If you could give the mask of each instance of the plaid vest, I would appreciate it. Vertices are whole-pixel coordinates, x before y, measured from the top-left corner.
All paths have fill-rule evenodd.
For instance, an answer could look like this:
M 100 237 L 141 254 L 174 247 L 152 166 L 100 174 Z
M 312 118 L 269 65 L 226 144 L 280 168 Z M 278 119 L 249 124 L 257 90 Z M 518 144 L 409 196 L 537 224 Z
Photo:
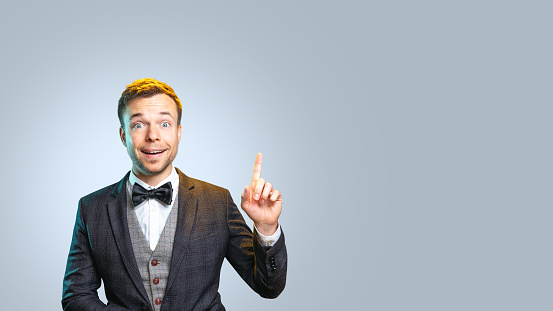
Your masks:
M 138 221 L 130 196 L 128 193 L 127 206 L 127 217 L 132 246 L 135 257 L 141 276 L 144 286 L 148 294 L 151 305 L 155 311 L 159 311 L 164 298 L 172 255 L 172 248 L 176 229 L 178 205 L 178 195 L 176 198 L 159 240 L 154 251 L 151 251 L 148 243 Z

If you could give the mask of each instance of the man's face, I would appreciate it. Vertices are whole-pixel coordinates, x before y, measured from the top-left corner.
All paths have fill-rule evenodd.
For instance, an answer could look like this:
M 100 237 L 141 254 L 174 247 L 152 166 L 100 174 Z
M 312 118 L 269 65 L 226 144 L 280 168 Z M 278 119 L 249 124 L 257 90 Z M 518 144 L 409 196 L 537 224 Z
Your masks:
M 148 179 L 160 182 L 161 180 L 154 180 L 158 176 L 164 178 L 170 174 L 172 167 L 171 163 L 176 157 L 181 136 L 181 126 L 177 125 L 178 115 L 176 104 L 171 97 L 165 94 L 157 94 L 150 97 L 140 98 L 135 99 L 129 102 L 123 119 L 123 126 L 120 130 L 120 136 L 123 143 L 126 147 L 133 164 L 133 172 L 140 178 Z

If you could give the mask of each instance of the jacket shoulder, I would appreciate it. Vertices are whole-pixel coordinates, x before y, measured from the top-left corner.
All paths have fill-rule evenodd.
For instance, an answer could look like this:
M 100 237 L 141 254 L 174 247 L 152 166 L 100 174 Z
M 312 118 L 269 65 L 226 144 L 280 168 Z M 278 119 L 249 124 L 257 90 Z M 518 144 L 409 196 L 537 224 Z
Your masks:
M 106 197 L 111 196 L 111 194 L 118 184 L 119 183 L 115 183 L 95 191 L 86 195 L 81 198 L 82 202 L 86 204 L 94 201 L 101 200 Z
M 226 197 L 229 193 L 229 191 L 225 188 L 197 179 L 189 177 L 194 186 L 198 192 L 203 194 L 207 194 L 211 196 L 222 196 Z
M 226 191 L 228 190 L 224 188 L 213 184 L 208 182 L 207 182 L 197 179 L 189 177 L 192 181 L 193 182 L 195 187 L 197 187 L 201 189 L 205 189 L 209 191 L 215 191 L 217 192 L 222 191 Z

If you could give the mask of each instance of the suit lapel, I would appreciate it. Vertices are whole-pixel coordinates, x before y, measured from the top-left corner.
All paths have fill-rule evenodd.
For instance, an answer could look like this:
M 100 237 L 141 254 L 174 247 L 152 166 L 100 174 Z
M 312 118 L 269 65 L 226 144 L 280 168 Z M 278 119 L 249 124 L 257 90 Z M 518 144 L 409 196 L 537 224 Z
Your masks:
M 177 274 L 185 253 L 186 246 L 189 240 L 194 224 L 196 216 L 198 200 L 196 191 L 194 191 L 194 185 L 191 179 L 184 174 L 178 169 L 176 169 L 179 176 L 178 205 L 178 214 L 176 230 L 173 245 L 173 249 L 171 263 L 166 290 L 166 294 L 169 291 L 174 279 Z
M 136 287 L 145 300 L 145 301 L 149 301 L 147 293 L 144 287 L 136 261 L 133 250 L 130 237 L 127 219 L 127 196 L 126 185 L 130 172 L 116 185 L 116 186 L 112 192 L 113 199 L 108 202 L 108 213 L 113 234 L 118 248 L 123 260 L 126 269 Z

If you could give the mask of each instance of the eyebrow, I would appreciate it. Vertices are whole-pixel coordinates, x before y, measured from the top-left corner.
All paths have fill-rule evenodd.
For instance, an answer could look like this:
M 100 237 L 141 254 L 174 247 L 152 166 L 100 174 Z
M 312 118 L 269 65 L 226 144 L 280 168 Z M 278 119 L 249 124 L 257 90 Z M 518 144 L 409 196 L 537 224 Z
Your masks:
M 132 114 L 130 118 L 131 119 L 138 117 L 144 116 L 143 115 L 143 114 L 139 112 L 138 113 Z M 168 115 L 172 117 L 170 113 L 166 111 L 162 111 L 158 114 L 163 115 Z

